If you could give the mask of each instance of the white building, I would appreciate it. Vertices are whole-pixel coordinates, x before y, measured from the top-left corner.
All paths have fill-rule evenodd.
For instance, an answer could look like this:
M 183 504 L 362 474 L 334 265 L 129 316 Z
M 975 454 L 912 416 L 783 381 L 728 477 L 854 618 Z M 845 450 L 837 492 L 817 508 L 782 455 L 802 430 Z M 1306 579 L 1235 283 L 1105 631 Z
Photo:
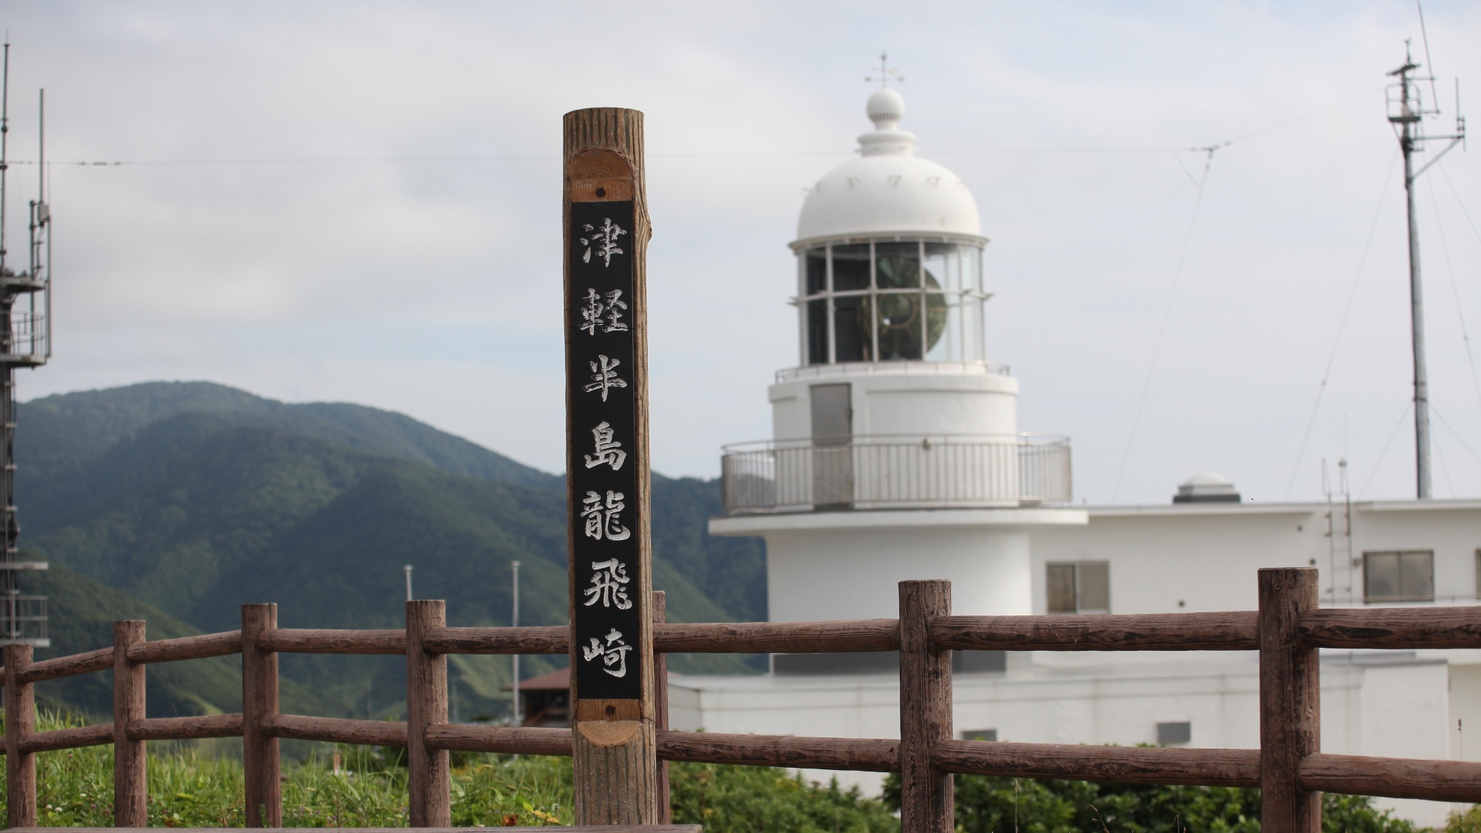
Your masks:
M 1481 500 L 1257 505 L 1241 501 L 1233 485 L 1212 474 L 1194 477 L 1166 505 L 1072 508 L 1069 441 L 1018 433 L 1018 381 L 985 357 L 982 308 L 990 296 L 982 274 L 983 238 L 974 199 L 951 171 L 914 155 L 914 136 L 899 129 L 905 102 L 888 88 L 870 96 L 867 112 L 876 129 L 859 137 L 861 156 L 828 172 L 808 193 L 792 247 L 798 256 L 799 367 L 779 371 L 770 391 L 774 440 L 728 448 L 722 461 L 727 515 L 710 521 L 714 535 L 762 535 L 767 542 L 769 614 L 774 622 L 897 616 L 897 582 L 907 579 L 951 579 L 954 614 L 995 614 L 1254 610 L 1258 567 L 1315 566 L 1320 570 L 1324 606 L 1474 604 L 1481 593 Z M 1253 654 L 957 653 L 953 721 L 961 736 L 1013 741 L 1255 747 L 1259 744 L 1257 660 Z M 1322 747 L 1333 753 L 1481 760 L 1481 651 L 1324 653 L 1322 673 Z M 897 737 L 898 686 L 893 655 L 773 656 L 771 674 L 754 677 L 675 677 L 670 686 L 674 728 L 823 736 Z M 1442 823 L 1449 805 L 1413 801 L 1382 801 L 1426 825 Z

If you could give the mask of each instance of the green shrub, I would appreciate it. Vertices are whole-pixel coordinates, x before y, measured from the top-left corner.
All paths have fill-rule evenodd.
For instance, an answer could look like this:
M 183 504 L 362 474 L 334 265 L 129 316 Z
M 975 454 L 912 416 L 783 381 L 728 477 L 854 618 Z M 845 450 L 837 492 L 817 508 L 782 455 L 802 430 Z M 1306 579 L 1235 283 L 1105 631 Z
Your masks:
M 899 830 L 899 822 L 879 800 L 863 797 L 857 786 L 843 791 L 834 779 L 827 787 L 808 783 L 799 775 L 778 769 L 704 764 L 673 764 L 671 771 L 671 798 L 674 824 L 702 824 L 706 833 L 750 833 L 754 831 L 787 831 L 791 833 L 885 833 Z
M 1261 830 L 1259 789 L 1237 788 L 1103 784 L 1091 782 L 960 775 L 955 777 L 957 830 L 963 833 L 991 833 L 996 830 L 1023 833 L 1080 833 L 1089 830 L 1104 833 L 1139 833 L 1196 831 L 1200 833 L 1257 833 Z M 1327 833 L 1414 833 L 1414 824 L 1393 817 L 1391 811 L 1375 809 L 1369 797 L 1323 794 L 1323 830 Z M 887 778 L 883 800 L 891 809 L 899 809 L 900 792 L 898 775 Z

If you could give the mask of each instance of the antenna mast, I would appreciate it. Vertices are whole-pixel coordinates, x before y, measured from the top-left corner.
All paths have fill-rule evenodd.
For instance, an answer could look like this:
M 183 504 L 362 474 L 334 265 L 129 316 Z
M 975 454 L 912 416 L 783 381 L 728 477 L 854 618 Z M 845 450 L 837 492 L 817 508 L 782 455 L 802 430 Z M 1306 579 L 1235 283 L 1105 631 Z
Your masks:
M 20 561 L 17 540 L 20 532 L 15 497 L 15 433 L 17 418 L 15 371 L 20 368 L 35 368 L 45 364 L 50 355 L 49 211 L 41 191 L 30 204 L 30 268 L 19 273 L 4 264 L 5 187 L 8 168 L 8 64 L 9 42 L 4 43 L 4 69 L 0 76 L 0 170 L 0 644 L 26 644 L 36 647 L 48 647 L 46 596 L 21 594 L 20 573 L 48 569 L 47 561 Z M 39 152 L 40 188 L 45 186 L 44 152 Z
M 1425 136 L 1422 129 L 1422 118 L 1439 114 L 1437 109 L 1425 109 L 1420 96 L 1420 81 L 1434 81 L 1431 76 L 1418 77 L 1412 74 L 1419 66 L 1410 58 L 1409 43 L 1406 39 L 1406 63 L 1388 74 L 1400 80 L 1388 89 L 1388 119 L 1396 128 L 1404 161 L 1411 302 L 1411 325 L 1413 364 L 1413 394 L 1416 450 L 1416 488 L 1418 500 L 1431 499 L 1430 442 L 1427 375 L 1423 323 L 1422 286 L 1414 186 L 1416 179 L 1465 138 L 1465 119 L 1458 114 L 1455 134 L 1439 136 Z M 1416 171 L 1413 166 L 1413 153 L 1423 151 L 1425 141 L 1451 140 L 1442 150 Z
M 7 37 L 3 49 L 3 75 L 0 75 L 0 273 L 4 273 L 6 250 L 5 242 L 6 182 L 8 175 L 8 60 L 10 44 Z

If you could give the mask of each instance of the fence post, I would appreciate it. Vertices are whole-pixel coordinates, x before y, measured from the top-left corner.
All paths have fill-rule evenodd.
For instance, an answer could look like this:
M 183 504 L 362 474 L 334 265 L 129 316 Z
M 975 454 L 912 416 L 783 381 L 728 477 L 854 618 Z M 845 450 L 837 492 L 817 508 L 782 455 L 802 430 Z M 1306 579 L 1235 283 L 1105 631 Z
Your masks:
M 669 730 L 668 699 L 668 686 L 666 654 L 654 652 L 654 702 L 657 733 Z M 670 763 L 666 760 L 657 760 L 657 824 L 664 825 L 671 824 Z M 652 591 L 652 617 L 655 624 L 666 622 L 666 595 L 664 591 Z
M 282 823 L 279 746 L 279 740 L 264 733 L 264 718 L 277 714 L 279 709 L 278 657 L 276 652 L 258 648 L 257 639 L 263 632 L 278 628 L 276 603 L 242 605 L 242 695 L 245 811 L 247 827 L 280 827 Z
M 448 750 L 430 750 L 425 740 L 429 726 L 448 723 L 447 659 L 445 655 L 427 653 L 423 648 L 423 637 L 427 630 L 446 626 L 445 602 L 441 600 L 406 601 L 407 723 L 409 822 L 411 827 L 451 827 L 450 794 L 450 759 Z
M 952 738 L 951 651 L 933 648 L 928 631 L 931 618 L 950 615 L 951 583 L 944 580 L 899 582 L 900 613 L 900 719 L 901 833 L 950 833 L 955 829 L 953 775 L 935 770 L 930 763 L 934 745 Z
M 129 738 L 128 729 L 131 722 L 146 718 L 145 665 L 128 661 L 128 646 L 146 641 L 146 622 L 141 620 L 121 620 L 113 622 L 113 667 L 114 689 L 113 709 L 114 763 L 114 827 L 147 828 L 147 764 L 145 742 Z
M 30 644 L 7 644 L 3 649 L 5 680 L 4 702 L 5 709 L 8 827 L 33 827 L 37 824 L 35 754 L 19 750 L 21 743 L 34 733 L 35 717 L 33 684 L 20 682 L 19 676 L 32 662 L 33 648 Z
M 1321 793 L 1301 789 L 1298 778 L 1301 758 L 1319 751 L 1319 659 L 1317 649 L 1303 645 L 1297 629 L 1301 615 L 1318 607 L 1318 571 L 1306 568 L 1266 568 L 1258 571 L 1261 779 L 1262 829 L 1268 833 L 1321 833 Z

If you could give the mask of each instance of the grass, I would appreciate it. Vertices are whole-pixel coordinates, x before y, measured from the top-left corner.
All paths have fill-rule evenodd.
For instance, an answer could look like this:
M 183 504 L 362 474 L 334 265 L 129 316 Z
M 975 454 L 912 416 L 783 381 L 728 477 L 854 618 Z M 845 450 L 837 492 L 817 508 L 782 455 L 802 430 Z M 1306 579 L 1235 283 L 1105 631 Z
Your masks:
M 331 754 L 283 764 L 283 824 L 292 827 L 404 827 L 408 824 L 406 771 L 401 751 L 348 746 Z M 563 759 L 458 754 L 452 774 L 452 814 L 455 826 L 536 826 L 572 823 L 570 762 Z M 238 759 L 220 756 L 194 747 L 150 744 L 148 751 L 148 825 L 152 827 L 242 827 L 245 823 L 242 764 Z M 37 813 L 40 826 L 111 826 L 113 794 L 112 747 L 107 745 L 37 754 Z M 81 725 L 76 720 L 43 713 L 36 728 L 41 731 Z M 5 812 L 5 797 L 0 790 L 0 813 Z

